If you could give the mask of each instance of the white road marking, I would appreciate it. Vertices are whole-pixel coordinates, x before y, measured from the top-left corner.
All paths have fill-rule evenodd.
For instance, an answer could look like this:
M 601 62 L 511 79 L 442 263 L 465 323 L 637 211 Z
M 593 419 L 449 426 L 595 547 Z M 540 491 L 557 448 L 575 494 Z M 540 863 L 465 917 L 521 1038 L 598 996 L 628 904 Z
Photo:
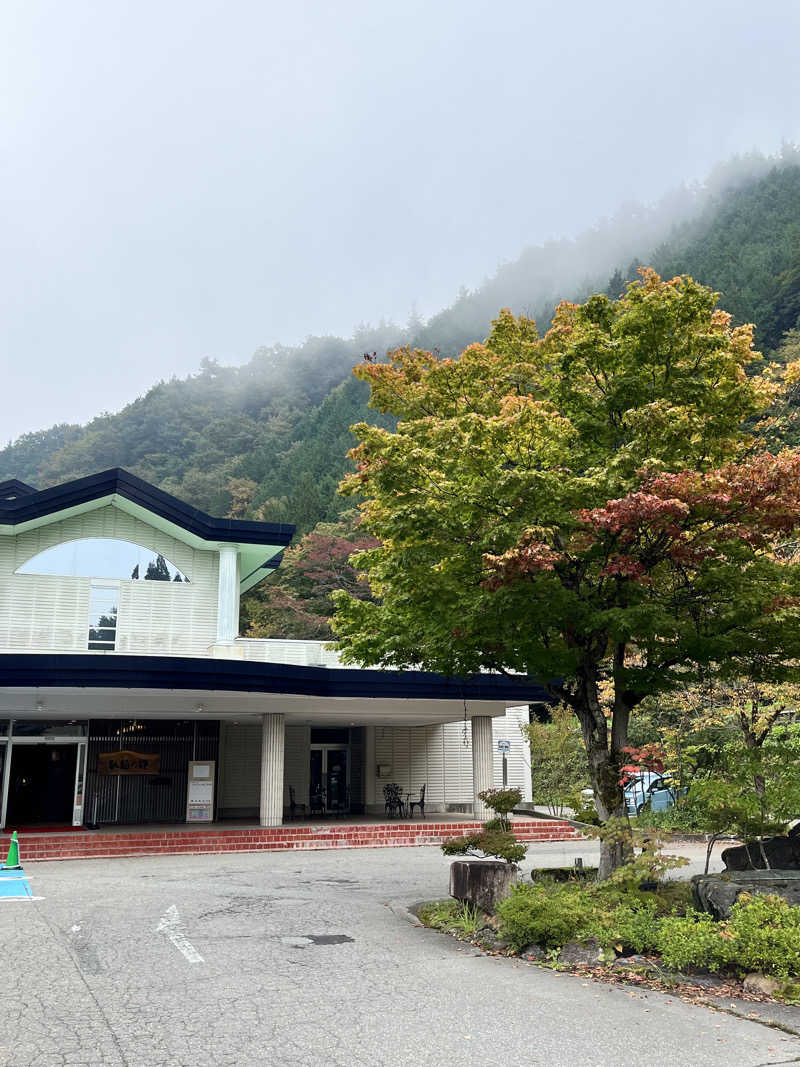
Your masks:
M 204 959 L 184 935 L 178 912 L 177 906 L 172 904 L 160 919 L 157 931 L 165 933 L 168 938 L 190 963 L 203 963 Z
M 74 933 L 78 932 L 81 930 L 81 926 L 79 925 L 74 925 L 69 929 Z

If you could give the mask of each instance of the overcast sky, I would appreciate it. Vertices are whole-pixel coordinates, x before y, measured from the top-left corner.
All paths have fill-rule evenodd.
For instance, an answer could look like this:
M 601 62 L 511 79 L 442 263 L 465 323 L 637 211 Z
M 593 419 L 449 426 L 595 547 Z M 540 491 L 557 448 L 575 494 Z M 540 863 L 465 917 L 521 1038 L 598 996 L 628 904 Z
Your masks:
M 242 364 L 258 345 L 301 340 L 310 333 L 350 334 L 357 323 L 431 314 L 532 242 L 573 235 L 633 197 L 650 202 L 685 179 L 701 178 L 719 159 L 754 148 L 774 153 L 783 139 L 800 141 L 800 5 L 794 0 L 670 0 L 636 4 L 529 0 L 257 0 L 5 0 L 0 7 L 0 151 L 2 413 L 0 444 L 24 432 L 117 409 L 160 378 L 192 372 L 204 356 Z

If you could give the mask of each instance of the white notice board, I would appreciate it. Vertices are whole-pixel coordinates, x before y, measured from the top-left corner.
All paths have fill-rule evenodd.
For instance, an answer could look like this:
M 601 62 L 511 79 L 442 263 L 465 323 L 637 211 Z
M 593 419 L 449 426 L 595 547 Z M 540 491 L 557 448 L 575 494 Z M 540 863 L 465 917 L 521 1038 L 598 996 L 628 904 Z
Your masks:
M 188 767 L 187 801 L 186 822 L 213 822 L 214 812 L 214 787 L 215 761 L 190 761 Z

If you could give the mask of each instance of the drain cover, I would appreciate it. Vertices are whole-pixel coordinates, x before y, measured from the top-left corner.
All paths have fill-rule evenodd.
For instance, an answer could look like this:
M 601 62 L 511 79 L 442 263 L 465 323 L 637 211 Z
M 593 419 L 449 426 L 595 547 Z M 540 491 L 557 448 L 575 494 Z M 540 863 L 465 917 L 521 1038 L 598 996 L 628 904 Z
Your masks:
M 324 945 L 332 945 L 353 942 L 353 938 L 349 936 L 341 934 L 332 934 L 316 935 L 308 934 L 304 937 L 313 944 Z
M 353 942 L 353 938 L 347 935 L 339 934 L 325 934 L 317 935 L 310 934 L 306 935 L 287 936 L 280 939 L 282 943 L 291 947 L 305 948 L 311 945 L 334 945 Z

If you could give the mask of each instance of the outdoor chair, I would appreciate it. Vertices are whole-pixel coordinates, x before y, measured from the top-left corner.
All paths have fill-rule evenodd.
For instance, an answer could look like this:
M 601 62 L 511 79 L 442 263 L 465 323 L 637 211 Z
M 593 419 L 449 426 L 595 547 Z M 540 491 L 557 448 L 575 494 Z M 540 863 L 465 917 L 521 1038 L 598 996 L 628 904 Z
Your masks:
M 322 792 L 317 792 L 310 795 L 309 813 L 311 816 L 316 815 L 325 815 L 325 806 Z
M 426 785 L 423 784 L 420 789 L 419 799 L 414 801 L 409 801 L 409 817 L 413 817 L 415 807 L 419 807 L 422 818 L 425 819 L 425 799 Z
M 293 786 L 289 786 L 290 818 L 294 820 L 296 810 L 302 810 L 302 817 L 305 818 L 306 808 L 305 803 L 300 803 L 296 802 L 295 790 Z
M 385 801 L 385 812 L 388 818 L 403 816 L 403 804 L 400 786 L 395 783 L 391 783 L 384 786 L 383 790 Z

